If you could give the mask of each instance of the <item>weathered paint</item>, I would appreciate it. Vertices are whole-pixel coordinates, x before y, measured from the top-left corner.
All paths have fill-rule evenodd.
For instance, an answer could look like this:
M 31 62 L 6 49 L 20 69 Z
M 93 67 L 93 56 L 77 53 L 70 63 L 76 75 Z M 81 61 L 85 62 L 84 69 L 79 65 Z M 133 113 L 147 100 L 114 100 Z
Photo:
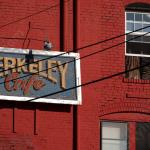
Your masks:
M 80 66 L 77 66 L 77 62 L 79 62 L 79 55 L 76 53 L 72 53 L 64 55 L 62 53 L 48 52 L 40 51 L 32 50 L 33 52 L 34 62 L 26 65 L 26 60 L 25 56 L 27 55 L 29 50 L 25 50 L 21 49 L 21 50 L 5 48 L 1 48 L 0 53 L 1 57 L 0 58 L 0 87 L 1 99 L 3 96 L 7 100 L 11 99 L 16 100 L 18 96 L 21 101 L 28 100 L 50 94 L 50 96 L 47 96 L 42 99 L 36 101 L 45 102 L 52 102 L 53 98 L 57 103 L 64 101 L 69 104 L 76 104 L 81 103 L 81 98 L 80 101 L 78 95 L 82 92 L 77 88 L 63 92 L 63 90 L 66 90 L 70 88 L 78 86 L 80 83 L 76 81 L 80 79 Z M 57 92 L 62 91 L 57 94 L 52 94 Z

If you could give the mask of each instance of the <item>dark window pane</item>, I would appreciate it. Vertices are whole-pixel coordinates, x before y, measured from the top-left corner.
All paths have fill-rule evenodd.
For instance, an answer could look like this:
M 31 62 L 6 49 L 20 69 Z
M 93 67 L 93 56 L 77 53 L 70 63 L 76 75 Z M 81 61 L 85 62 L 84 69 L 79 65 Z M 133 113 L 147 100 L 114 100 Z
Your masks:
M 134 35 L 130 34 L 129 33 L 126 37 L 126 40 L 132 40 L 134 37 Z
M 136 42 L 145 43 L 143 42 L 147 43 L 150 43 L 150 36 L 134 35 L 130 34 L 129 34 L 126 36 L 126 40 L 129 42 Z
M 129 34 L 126 36 L 127 40 L 130 40 L 134 38 L 134 35 L 130 34 Z
M 133 21 L 134 19 L 134 14 L 132 13 L 127 13 L 127 20 Z
M 131 42 L 127 42 L 127 53 L 136 54 L 141 54 L 150 55 L 150 43 L 145 43 Z
M 143 14 L 143 21 L 146 22 L 150 22 L 150 14 Z
M 138 1 L 135 3 L 130 3 L 132 4 L 128 3 L 130 4 L 126 6 L 126 10 L 130 10 L 134 11 L 132 10 L 137 11 L 141 10 L 144 11 L 150 11 L 150 4 L 146 3 L 141 3 L 144 1 L 141 0 L 141 2 L 139 1 L 138 3 Z
M 143 36 L 143 42 L 149 42 L 150 44 L 150 36 Z
M 150 78 L 150 58 L 148 57 L 141 57 L 141 66 L 142 66 L 140 71 L 141 73 L 141 79 L 149 80 Z
M 127 37 L 127 41 L 132 42 L 143 42 L 143 36 L 138 35 L 134 35 L 130 34 L 125 37 Z
M 137 123 L 136 130 L 136 150 L 150 150 L 150 123 Z
M 142 14 L 135 14 L 135 21 L 140 21 L 141 23 L 142 19 Z

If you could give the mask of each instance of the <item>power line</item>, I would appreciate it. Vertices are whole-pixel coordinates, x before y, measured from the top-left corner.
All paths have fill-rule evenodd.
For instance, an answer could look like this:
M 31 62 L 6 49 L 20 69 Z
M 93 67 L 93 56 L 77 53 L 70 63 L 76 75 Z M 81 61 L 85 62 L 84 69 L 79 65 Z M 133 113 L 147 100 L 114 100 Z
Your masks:
M 102 78 L 98 78 L 98 79 L 87 82 L 80 85 L 76 86 L 66 89 L 62 90 L 52 93 L 48 94 L 38 97 L 28 100 L 28 102 L 29 102 L 42 98 L 49 96 L 50 96 L 61 93 L 71 90 L 77 88 L 85 86 L 96 83 L 101 81 L 115 77 L 129 72 L 131 71 L 135 71 L 134 70 L 142 68 L 146 66 L 150 65 L 150 63 L 146 63 L 148 64 L 142 65 L 142 66 L 131 69 L 124 71 L 119 72 L 108 76 Z
M 19 22 L 26 19 L 39 14 L 44 12 L 50 9 L 60 6 L 60 4 L 56 4 L 56 5 L 51 6 L 39 11 L 24 17 L 14 21 L 8 23 L 1 26 L 0 25 L 0 29 L 12 24 L 17 23 L 15 22 Z M 69 0 L 67 1 L 65 2 L 67 2 L 71 1 Z
M 119 72 L 112 75 L 110 75 L 106 77 L 101 78 L 87 82 L 80 85 L 76 86 L 66 89 L 62 90 L 52 93 L 48 94 L 38 97 L 28 100 L 28 102 L 29 102 L 42 98 L 49 96 L 50 96 L 61 93 L 71 90 L 77 88 L 84 86 L 85 86 L 99 82 L 107 79 L 115 77 L 122 74 L 127 73 L 131 71 L 135 71 L 134 70 L 142 68 L 146 66 L 150 65 L 150 63 L 146 63 L 148 64 L 142 65 L 142 66 L 131 69 L 124 71 Z M 136 38 L 132 38 L 132 39 L 125 41 L 127 42 Z M 143 36 L 150 33 L 150 32 L 145 33 L 147 34 L 141 35 Z M 137 38 L 140 36 L 135 37 Z M 119 45 L 121 44 L 120 42 Z
M 0 39 L 11 40 L 25 40 L 25 38 L 13 37 L 0 37 Z M 43 40 L 34 38 L 27 38 L 28 41 L 29 39 L 35 41 L 33 40 L 43 42 Z
M 141 28 L 127 33 L 121 34 L 117 36 L 115 36 L 111 38 L 107 39 L 97 42 L 96 42 L 92 44 L 90 44 L 86 46 L 81 47 L 77 49 L 74 49 L 78 51 L 79 50 L 89 47 L 99 44 L 110 41 L 111 40 L 115 40 L 113 39 L 119 38 L 123 36 L 131 34 L 136 32 L 150 27 L 150 26 L 146 26 L 146 27 Z
M 28 101 L 33 101 L 33 100 L 48 96 L 53 95 L 58 93 L 63 92 L 76 88 L 87 85 L 97 82 L 102 81 L 102 80 L 110 78 L 116 76 L 120 74 L 122 74 L 126 72 L 130 72 L 128 71 L 123 71 L 125 72 L 120 72 L 110 76 L 95 80 L 85 83 L 81 85 L 76 86 L 68 89 L 62 90 L 64 91 L 60 91 L 53 93 L 49 93 L 51 94 L 44 95 L 40 97 L 35 98 Z M 119 43 L 110 47 L 104 49 L 90 54 L 82 57 L 78 59 L 83 59 L 83 57 L 86 58 L 84 57 L 89 57 L 90 56 L 106 50 L 109 49 L 110 49 L 123 44 L 126 42 L 130 41 L 139 37 L 149 34 L 150 32 L 148 32 L 144 34 L 143 35 L 137 36 L 133 38 L 131 38 L 131 39 L 124 42 Z M 131 69 L 130 71 L 137 69 L 139 68 L 133 68 L 135 69 Z M 48 68 L 51 69 L 53 68 Z M 35 73 L 36 74 L 39 72 Z M 67 63 L 69 63 L 68 61 Z M 61 65 L 63 65 L 62 63 Z
M 71 50 L 60 54 L 54 56 L 50 56 L 46 58 L 35 61 L 32 63 L 35 63 L 49 59 L 55 58 L 63 55 L 68 54 L 75 51 L 75 50 L 79 51 L 77 50 L 83 50 L 85 48 L 93 46 L 99 44 L 110 41 L 111 40 L 113 40 L 120 37 L 125 36 L 123 35 L 128 35 L 141 30 L 144 29 L 149 28 L 150 26 L 146 26 L 146 27 L 135 30 L 127 33 L 116 36 L 108 39 L 104 40 L 91 44 L 81 47 L 80 48 Z M 6 71 L 13 70 L 11 69 L 16 69 L 17 67 L 15 66 L 14 68 L 10 68 L 5 70 L 0 71 L 0 73 Z M 30 65 L 27 63 L 18 67 L 24 67 L 22 66 Z
M 87 55 L 81 57 L 77 59 L 69 61 L 59 65 L 54 66 L 50 68 L 48 68 L 44 70 L 39 71 L 35 73 L 30 74 L 23 76 L 13 79 L 6 81 L 0 82 L 0 84 L 6 83 L 11 81 L 15 81 L 15 80 L 27 77 L 31 75 L 37 74 L 41 72 L 49 70 L 54 68 L 57 67 L 64 65 L 67 63 L 69 63 L 74 62 L 74 61 L 83 59 L 91 56 L 99 53 L 105 51 L 109 49 L 112 49 L 113 48 L 121 45 L 134 39 L 136 39 L 140 37 L 144 36 L 150 33 L 150 32 L 148 32 L 142 35 L 137 36 L 126 41 L 124 41 L 120 43 L 114 45 L 110 47 L 108 47 L 104 49 L 91 53 Z M 29 62 L 28 65 L 30 64 Z M 16 68 L 18 68 L 17 66 Z
M 149 28 L 150 26 L 146 26 L 146 27 L 141 28 L 127 33 L 119 35 L 120 36 L 117 36 L 104 40 L 91 44 L 90 44 L 86 46 L 81 47 L 77 49 L 71 50 L 67 52 L 63 53 L 60 54 L 52 57 L 50 57 L 43 59 L 33 62 L 34 63 L 41 61 L 43 61 L 47 59 L 52 58 L 63 55 L 68 53 L 73 52 L 76 50 L 78 51 L 79 50 L 89 47 L 102 43 L 118 38 L 125 35 L 131 34 L 135 32 L 139 31 L 143 29 Z M 60 4 L 55 4 L 57 5 L 54 5 L 50 7 L 44 9 L 40 11 L 36 12 L 32 14 L 19 19 L 15 21 L 10 22 L 4 25 L 0 26 L 0 29 L 11 24 L 18 22 L 31 17 L 39 14 L 53 8 L 60 6 Z M 0 71 L 0 73 L 2 72 L 11 70 L 16 68 L 15 66 L 14 68 L 10 68 L 10 69 Z M 29 64 L 25 64 L 20 66 L 18 67 L 21 67 Z M 66 1 L 64 2 L 69 2 L 70 0 Z M 28 39 L 31 40 L 36 40 L 34 39 Z M 18 39 L 20 39 L 19 37 Z M 40 39 L 39 41 L 41 41 Z

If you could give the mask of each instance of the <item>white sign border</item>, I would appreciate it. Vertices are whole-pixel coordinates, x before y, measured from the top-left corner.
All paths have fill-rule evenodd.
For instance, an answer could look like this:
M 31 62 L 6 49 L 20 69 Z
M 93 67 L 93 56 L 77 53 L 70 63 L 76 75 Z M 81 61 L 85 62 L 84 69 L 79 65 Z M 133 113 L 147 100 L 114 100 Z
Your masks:
M 80 57 L 79 53 L 65 52 L 52 51 L 38 50 L 32 50 L 33 55 L 54 56 L 60 55 L 61 56 L 69 57 L 73 57 L 77 60 L 75 61 L 76 69 L 76 86 L 80 86 L 76 88 L 77 92 L 77 100 L 69 100 L 57 99 L 53 99 L 39 98 L 34 100 L 35 97 L 26 97 L 12 96 L 8 96 L 0 95 L 0 99 L 2 100 L 19 101 L 28 102 L 26 101 L 32 102 L 49 103 L 62 104 L 66 104 L 81 105 L 82 103 L 82 99 L 81 84 L 81 79 L 80 62 Z M 20 54 L 27 54 L 29 53 L 29 49 L 10 48 L 1 47 L 0 48 L 0 53 Z M 32 100 L 33 99 L 33 102 Z

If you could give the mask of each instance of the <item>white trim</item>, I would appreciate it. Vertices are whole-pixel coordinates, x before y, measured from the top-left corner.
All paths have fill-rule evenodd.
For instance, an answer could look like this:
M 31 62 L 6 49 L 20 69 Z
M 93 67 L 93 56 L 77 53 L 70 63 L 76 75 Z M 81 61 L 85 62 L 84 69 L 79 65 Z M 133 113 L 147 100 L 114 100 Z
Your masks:
M 147 12 L 143 12 L 142 10 L 142 12 L 134 10 L 133 11 L 129 10 L 126 10 L 127 13 L 136 13 L 136 14 L 140 13 L 145 14 L 150 14 Z
M 150 22 L 141 21 L 143 22 L 139 21 L 136 21 L 126 20 L 126 22 L 131 23 L 138 23 L 149 24 L 150 26 Z
M 150 42 L 148 42 L 136 41 L 133 40 L 129 42 L 132 43 L 145 43 L 150 44 Z M 128 42 L 127 40 L 126 42 Z
M 80 63 L 80 57 L 79 53 L 74 53 L 60 52 L 52 51 L 36 50 L 31 50 L 33 51 L 33 55 L 51 56 L 55 56 L 60 55 L 62 57 L 73 57 L 75 58 L 76 80 L 76 86 L 82 85 L 81 84 L 81 80 Z M 65 104 L 73 104 L 77 105 L 77 104 L 81 105 L 82 103 L 82 96 L 81 87 L 78 87 L 77 90 L 77 100 L 71 100 L 55 99 L 51 99 L 41 98 L 31 101 L 32 102 L 50 103 Z M 22 49 L 12 48 L 8 48 L 0 47 L 0 53 L 4 53 L 19 54 L 27 54 L 29 53 L 29 49 Z M 8 96 L 0 95 L 0 99 L 2 100 L 6 100 L 21 101 L 28 101 L 33 99 L 36 97 L 28 97 L 12 96 Z
M 127 37 L 126 33 L 127 25 L 126 24 L 127 12 L 125 10 L 125 33 L 124 31 L 125 35 L 125 56 L 126 54 L 126 50 L 127 46 L 126 45 Z
M 132 56 L 145 57 L 150 57 L 150 55 L 141 54 L 137 54 L 127 53 L 124 55 L 128 56 Z
M 8 96 L 0 95 L 0 100 L 5 100 L 3 101 L 7 100 L 12 101 L 16 101 L 29 102 L 27 101 L 32 102 L 36 102 L 45 103 L 49 103 L 64 104 L 77 104 L 75 105 L 80 104 L 82 103 L 80 103 L 76 100 L 69 100 L 55 99 L 50 99 L 40 98 L 32 101 L 32 99 L 36 98 L 34 97 L 24 97 L 12 96 Z
M 129 13 L 142 14 L 149 14 L 150 16 L 150 13 L 146 12 L 135 11 L 133 10 L 134 11 L 128 10 L 124 11 L 127 13 Z
M 76 83 L 77 85 L 81 85 L 81 76 L 80 67 L 81 69 L 80 62 L 80 58 L 79 60 L 80 56 L 78 53 L 78 57 L 77 55 L 76 60 L 77 58 L 76 63 Z M 82 102 L 82 95 L 81 86 L 77 88 L 77 94 L 78 92 L 77 97 L 77 98 L 79 102 L 80 105 Z
M 150 33 L 146 34 L 148 32 L 140 32 L 136 31 L 138 32 L 134 31 L 136 32 L 130 31 L 126 31 L 126 34 L 129 33 L 128 35 L 139 35 L 143 36 L 141 35 L 146 36 L 150 36 Z M 130 33 L 131 32 L 133 33 Z M 147 35 L 144 35 L 145 34 Z
M 65 52 L 52 51 L 38 50 L 32 50 L 33 54 L 33 55 L 37 55 L 50 56 L 54 56 L 59 55 L 68 57 L 73 56 L 73 57 L 77 57 L 79 55 L 77 53 L 67 52 L 69 53 Z M 10 48 L 0 47 L 0 52 L 8 53 L 17 54 L 28 54 L 29 53 L 29 49 L 24 49 Z

